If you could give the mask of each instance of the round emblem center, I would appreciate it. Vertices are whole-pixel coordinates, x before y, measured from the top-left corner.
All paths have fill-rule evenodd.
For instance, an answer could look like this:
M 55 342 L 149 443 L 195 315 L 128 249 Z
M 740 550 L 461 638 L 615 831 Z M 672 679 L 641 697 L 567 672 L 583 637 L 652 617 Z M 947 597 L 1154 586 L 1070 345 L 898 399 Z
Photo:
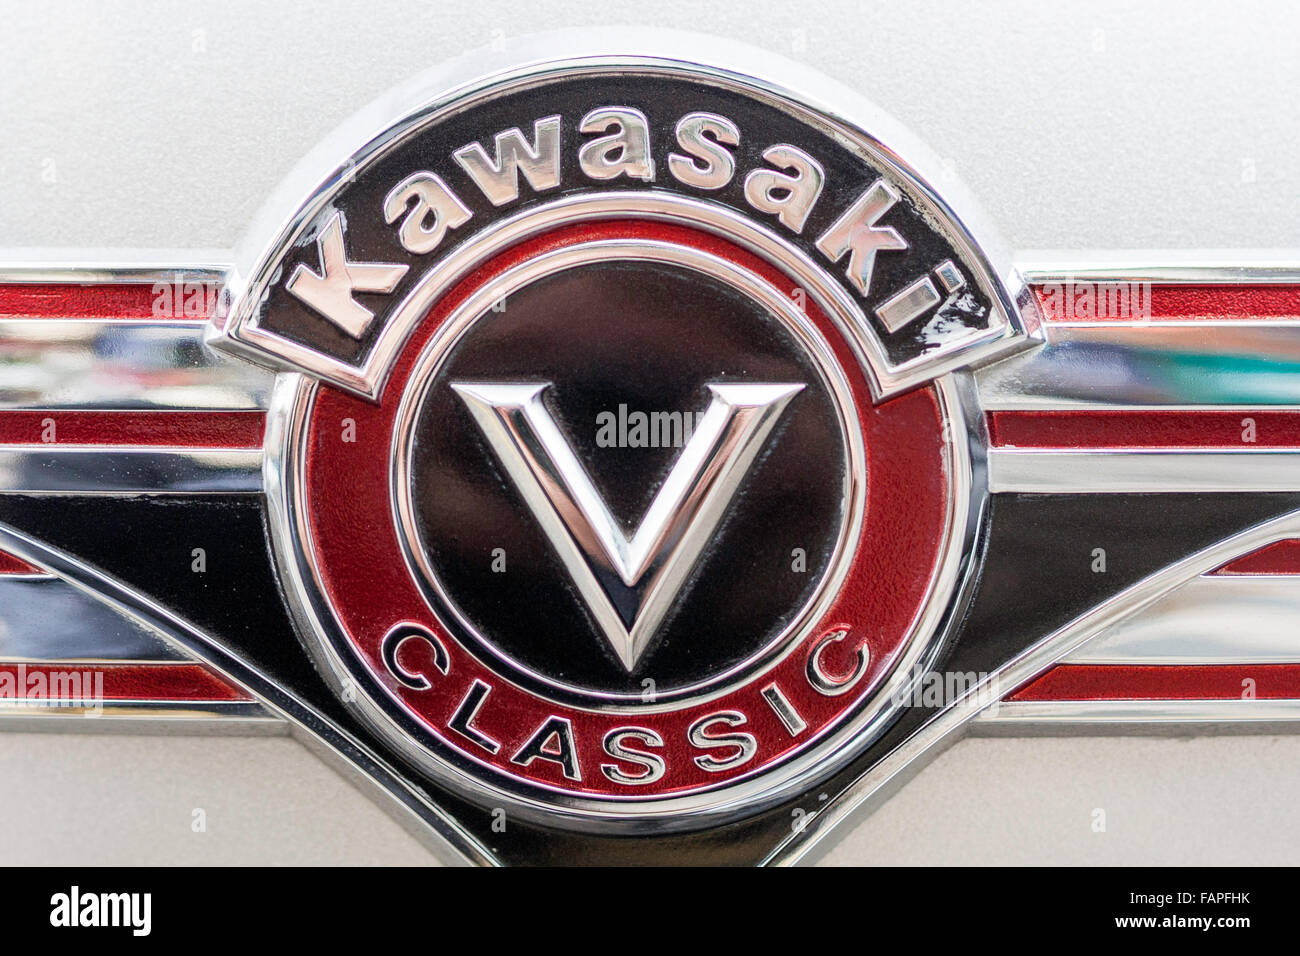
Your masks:
M 432 602 L 480 652 L 497 657 L 542 691 L 602 700 L 670 700 L 755 664 L 807 625 L 835 565 L 844 565 L 855 519 L 851 436 L 859 430 L 847 386 L 818 332 L 777 289 L 715 256 L 680 246 L 612 242 L 575 247 L 550 262 L 480 291 L 492 306 L 432 340 L 412 377 L 408 414 L 402 419 L 398 505 L 412 560 Z

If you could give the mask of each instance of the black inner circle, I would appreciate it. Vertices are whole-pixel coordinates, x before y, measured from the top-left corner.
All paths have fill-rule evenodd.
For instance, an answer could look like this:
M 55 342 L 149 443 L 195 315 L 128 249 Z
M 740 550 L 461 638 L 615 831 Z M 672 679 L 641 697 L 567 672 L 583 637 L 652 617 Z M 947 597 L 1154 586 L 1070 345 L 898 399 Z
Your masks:
M 808 353 L 787 327 L 751 298 L 698 272 L 663 263 L 612 261 L 578 266 L 533 282 L 478 319 L 444 359 L 416 415 L 411 463 L 414 518 L 422 548 L 446 596 L 492 648 L 544 678 L 598 694 L 661 694 L 706 680 L 766 648 L 811 599 L 827 570 L 844 518 L 843 479 L 849 464 L 834 401 Z M 709 382 L 802 383 L 740 484 L 711 540 L 650 645 L 630 673 L 620 662 L 579 595 L 570 576 L 452 384 L 459 382 L 545 382 L 544 404 L 628 537 L 633 533 L 690 436 L 671 416 L 705 411 L 710 401 Z M 623 606 L 617 581 L 606 581 L 615 606 Z

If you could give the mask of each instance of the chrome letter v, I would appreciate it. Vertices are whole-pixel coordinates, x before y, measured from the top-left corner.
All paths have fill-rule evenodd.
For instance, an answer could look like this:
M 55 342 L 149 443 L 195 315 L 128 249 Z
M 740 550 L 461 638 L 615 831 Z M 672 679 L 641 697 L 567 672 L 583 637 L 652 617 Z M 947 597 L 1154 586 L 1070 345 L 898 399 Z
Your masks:
M 581 597 L 625 668 L 632 671 L 654 636 L 778 418 L 803 384 L 773 383 L 709 383 L 712 400 L 629 541 L 543 403 L 547 383 L 458 382 L 450 385 L 461 397 L 574 582 Z M 617 577 L 628 588 L 637 588 L 628 619 L 621 615 L 595 573 L 597 569 Z

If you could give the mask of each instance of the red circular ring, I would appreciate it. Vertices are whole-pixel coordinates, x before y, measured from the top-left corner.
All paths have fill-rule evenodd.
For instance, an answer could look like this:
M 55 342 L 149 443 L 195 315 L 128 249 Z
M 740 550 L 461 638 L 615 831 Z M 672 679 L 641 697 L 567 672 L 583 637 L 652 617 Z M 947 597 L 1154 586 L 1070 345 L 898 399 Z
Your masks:
M 651 239 L 693 246 L 738 264 L 794 298 L 800 290 L 776 267 L 725 240 L 688 227 L 632 219 L 566 226 L 514 246 L 478 267 L 438 301 L 413 332 L 395 362 L 379 405 L 322 385 L 307 419 L 303 486 L 298 499 L 308 518 L 312 556 L 328 603 L 355 660 L 392 701 L 442 745 L 518 780 L 587 797 L 664 797 L 717 786 L 772 766 L 829 730 L 873 695 L 905 650 L 940 568 L 948 529 L 949 488 L 942 407 L 934 387 L 919 389 L 874 406 L 861 363 L 841 330 L 806 296 L 805 313 L 824 337 L 849 380 L 863 433 L 867 470 L 865 513 L 861 535 L 842 587 L 819 622 L 791 652 L 724 694 L 672 708 L 621 714 L 560 704 L 524 688 L 459 643 L 432 613 L 404 560 L 391 507 L 390 464 L 395 418 L 412 369 L 427 342 L 460 303 L 503 272 L 540 254 L 584 241 L 628 238 Z M 688 740 L 688 728 L 702 716 L 737 709 L 748 718 L 740 730 L 753 736 L 758 749 L 750 760 L 723 772 L 708 772 L 692 759 L 702 754 Z M 654 730 L 663 740 L 664 775 L 654 783 L 632 786 L 611 782 L 599 767 L 616 762 L 602 748 L 607 732 L 632 726 Z M 384 634 L 403 621 L 419 623 L 441 638 L 451 662 L 444 676 L 412 641 L 401 651 L 404 668 L 430 675 L 430 688 L 417 691 L 398 682 L 383 664 L 380 647 Z M 538 759 L 523 767 L 509 760 L 551 716 L 570 720 L 582 781 L 568 779 L 558 761 Z M 821 658 L 828 675 L 849 673 L 863 644 L 869 651 L 868 670 L 850 693 L 831 697 L 814 689 L 805 674 L 809 653 L 824 634 L 847 627 L 850 636 L 827 647 Z M 474 721 L 476 729 L 501 744 L 494 754 L 448 728 L 448 722 L 476 680 L 492 687 Z M 795 708 L 807 727 L 792 735 L 761 694 L 773 683 Z M 348 419 L 355 441 L 342 440 Z

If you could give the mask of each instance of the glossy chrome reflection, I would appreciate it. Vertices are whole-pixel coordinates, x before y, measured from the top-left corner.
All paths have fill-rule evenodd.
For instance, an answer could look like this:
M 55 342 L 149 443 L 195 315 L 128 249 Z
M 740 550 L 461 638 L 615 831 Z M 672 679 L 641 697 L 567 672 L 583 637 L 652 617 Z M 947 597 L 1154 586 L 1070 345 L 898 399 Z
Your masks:
M 651 642 L 783 410 L 804 384 L 709 383 L 712 400 L 629 540 L 541 399 L 549 384 L 523 383 L 457 382 L 450 385 L 461 397 L 565 566 L 605 637 L 626 669 L 631 672 Z M 627 588 L 638 588 L 629 622 L 617 609 L 591 569 L 597 566 L 617 576 Z
M 152 629 L 104 604 L 69 583 L 54 576 L 37 579 L 24 579 L 0 575 L 0 660 L 29 661 L 93 660 L 138 662 L 153 661 L 181 661 L 188 658 Z
M 142 448 L 40 445 L 0 445 L 0 492 L 36 494 L 112 495 L 238 493 L 260 492 L 262 488 L 262 450 Z
M 1003 702 L 995 710 L 982 713 L 971 723 L 971 732 L 980 735 L 1024 734 L 1036 732 L 1065 733 L 1100 727 L 1109 732 L 1147 728 L 1175 728 L 1185 734 L 1199 725 L 1223 728 L 1246 725 L 1256 732 L 1292 729 L 1285 726 L 1300 724 L 1300 700 L 1260 699 L 1229 699 L 1225 700 L 1103 700 L 1081 701 L 1025 701 Z
M 730 182 L 735 172 L 735 159 L 730 150 L 722 147 L 734 147 L 739 143 L 740 131 L 732 120 L 714 113 L 692 112 L 680 118 L 675 129 L 677 143 L 687 154 L 674 152 L 669 154 L 668 163 L 671 173 L 679 182 L 705 190 L 721 189 Z
M 494 206 L 502 206 L 518 198 L 520 174 L 537 193 L 560 186 L 560 150 L 561 116 L 551 115 L 534 121 L 532 143 L 526 140 L 522 131 L 517 127 L 498 132 L 494 137 L 495 156 L 489 157 L 481 144 L 474 142 L 455 150 L 452 157 Z
M 1290 451 L 1258 450 L 1247 447 L 1240 450 L 1164 449 L 1129 450 L 1125 449 L 1059 450 L 992 448 L 988 454 L 989 486 L 992 493 L 1093 493 L 1268 492 L 1300 490 L 1300 450 Z
M 987 410 L 1043 409 L 1081 407 L 1155 407 L 1300 406 L 1300 326 L 1281 320 L 1253 322 L 1242 320 L 1179 322 L 1161 320 L 1135 324 L 1110 321 L 1076 325 L 1047 325 L 1045 345 L 977 371 L 981 402 Z
M 179 321 L 156 322 L 37 318 L 29 319 L 0 319 L 0 359 L 5 371 L 0 377 L 0 409 L 151 409 L 265 409 L 274 375 L 269 372 L 219 353 L 204 345 L 203 323 Z
M 1206 250 L 1090 250 L 1086 252 L 1027 250 L 1017 256 L 1018 267 L 1028 283 L 1035 285 L 1064 282 L 1147 282 L 1164 284 L 1219 285 L 1255 284 L 1300 284 L 1300 259 L 1294 249 L 1236 249 Z
M 1189 581 L 1139 613 L 1109 629 L 1063 660 L 1071 664 L 1255 664 L 1300 662 L 1300 576 L 1276 574 L 1254 575 L 1207 575 Z

